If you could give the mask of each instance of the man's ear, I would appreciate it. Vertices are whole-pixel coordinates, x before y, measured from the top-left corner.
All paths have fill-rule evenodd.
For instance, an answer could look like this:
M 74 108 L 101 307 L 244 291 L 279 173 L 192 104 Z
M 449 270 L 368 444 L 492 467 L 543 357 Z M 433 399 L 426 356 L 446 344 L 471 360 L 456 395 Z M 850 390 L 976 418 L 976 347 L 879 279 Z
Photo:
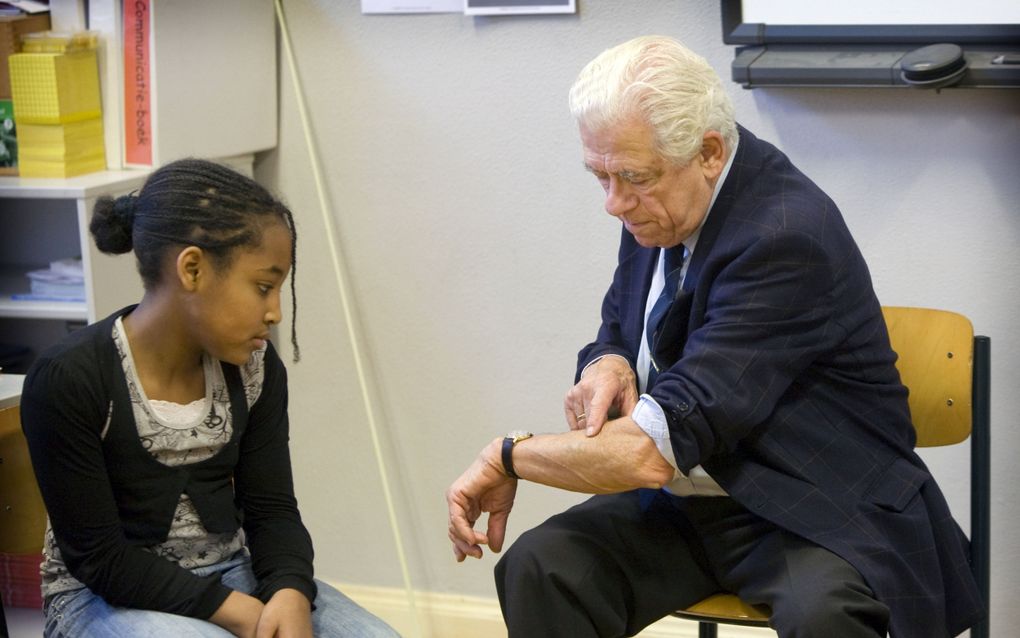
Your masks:
M 205 261 L 203 251 L 199 248 L 195 246 L 188 246 L 179 253 L 176 260 L 176 274 L 183 289 L 190 292 L 196 290 L 205 267 Z
M 703 137 L 703 143 L 699 155 L 701 162 L 701 166 L 706 178 L 711 179 L 715 179 L 721 174 L 726 163 L 726 145 L 722 135 L 717 131 L 711 130 L 705 133 Z

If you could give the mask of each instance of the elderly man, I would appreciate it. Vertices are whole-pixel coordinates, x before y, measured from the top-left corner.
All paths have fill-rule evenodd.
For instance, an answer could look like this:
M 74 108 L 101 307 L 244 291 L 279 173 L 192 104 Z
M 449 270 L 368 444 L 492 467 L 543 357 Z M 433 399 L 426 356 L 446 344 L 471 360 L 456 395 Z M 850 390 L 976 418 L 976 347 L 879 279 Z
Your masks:
M 604 52 L 584 68 L 570 92 L 571 109 L 579 125 L 586 166 L 606 191 L 606 211 L 623 223 L 617 270 L 604 302 L 598 338 L 580 352 L 576 382 L 564 399 L 569 432 L 547 436 L 516 432 L 490 443 L 448 490 L 449 532 L 457 559 L 482 556 L 481 544 L 500 551 L 518 478 L 597 495 L 523 534 L 496 567 L 497 588 L 510 637 L 632 635 L 658 618 L 720 590 L 734 591 L 747 601 L 771 606 L 773 627 L 783 636 L 934 638 L 956 635 L 982 614 L 982 605 L 967 564 L 966 542 L 938 487 L 913 449 L 914 435 L 906 400 L 868 269 L 835 204 L 776 148 L 737 125 L 721 82 L 706 61 L 667 37 L 641 37 Z M 473 529 L 482 512 L 489 512 L 486 533 Z

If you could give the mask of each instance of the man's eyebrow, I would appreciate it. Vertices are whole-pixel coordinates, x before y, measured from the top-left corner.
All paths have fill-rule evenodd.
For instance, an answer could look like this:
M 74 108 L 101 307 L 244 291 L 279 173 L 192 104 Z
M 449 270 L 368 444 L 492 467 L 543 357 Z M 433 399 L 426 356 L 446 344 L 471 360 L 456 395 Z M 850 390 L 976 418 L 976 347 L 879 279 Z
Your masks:
M 613 174 L 622 179 L 628 180 L 632 180 L 636 178 L 640 178 L 649 177 L 653 175 L 655 171 L 650 169 L 644 169 L 630 170 L 626 169 L 613 173 L 607 173 L 609 172 L 594 167 L 587 163 L 584 163 L 584 169 L 587 171 L 597 175 L 602 175 Z
M 283 275 L 284 271 L 278 266 L 274 265 L 272 266 L 259 269 L 261 271 L 267 271 L 278 276 Z

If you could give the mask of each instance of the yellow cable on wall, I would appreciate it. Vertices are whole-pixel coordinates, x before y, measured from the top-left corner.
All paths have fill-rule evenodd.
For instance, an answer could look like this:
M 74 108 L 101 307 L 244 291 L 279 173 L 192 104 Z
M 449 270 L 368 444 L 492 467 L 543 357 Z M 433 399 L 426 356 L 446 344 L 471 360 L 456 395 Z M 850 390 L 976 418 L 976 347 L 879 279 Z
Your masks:
M 361 352 L 360 340 L 355 327 L 353 305 L 336 238 L 334 218 L 330 214 L 315 146 L 311 136 L 309 121 L 303 93 L 295 62 L 287 25 L 280 0 L 274 0 L 275 10 L 281 33 L 284 51 L 290 71 L 317 194 L 325 228 L 335 277 L 350 341 L 355 366 L 380 476 L 389 518 L 415 630 L 415 635 L 420 638 L 422 633 L 401 533 L 396 515 L 384 456 L 381 449 L 375 415 L 370 395 L 366 371 L 367 365 Z

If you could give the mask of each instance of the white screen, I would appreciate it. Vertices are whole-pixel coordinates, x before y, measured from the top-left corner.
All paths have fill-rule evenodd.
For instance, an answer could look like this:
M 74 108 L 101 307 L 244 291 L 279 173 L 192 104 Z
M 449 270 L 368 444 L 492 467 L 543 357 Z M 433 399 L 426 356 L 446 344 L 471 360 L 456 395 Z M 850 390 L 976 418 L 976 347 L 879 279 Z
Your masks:
M 983 24 L 1020 24 L 1020 1 L 1014 0 L 909 0 L 855 0 L 851 2 L 819 2 L 815 0 L 742 0 L 742 23 L 762 23 L 770 25 L 885 25 L 940 24 L 972 25 Z

